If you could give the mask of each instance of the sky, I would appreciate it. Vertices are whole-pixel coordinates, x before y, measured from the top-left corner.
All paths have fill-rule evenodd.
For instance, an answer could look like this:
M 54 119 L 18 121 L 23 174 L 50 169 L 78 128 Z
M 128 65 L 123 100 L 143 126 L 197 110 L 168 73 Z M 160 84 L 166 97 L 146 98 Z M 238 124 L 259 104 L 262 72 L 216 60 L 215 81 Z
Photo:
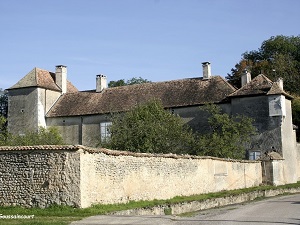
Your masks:
M 80 90 L 96 89 L 96 75 L 103 74 L 107 76 L 108 81 L 123 79 L 127 80 L 137 76 L 154 82 L 197 77 L 202 77 L 202 62 L 211 61 L 212 74 L 225 77 L 241 58 L 242 53 L 253 50 L 258 50 L 262 42 L 275 35 L 296 36 L 300 35 L 300 0 L 139 0 L 4 0 L 0 0 L 0 88 L 5 89 L 11 87 L 35 67 L 54 72 L 56 65 L 66 65 L 68 70 L 68 79 Z

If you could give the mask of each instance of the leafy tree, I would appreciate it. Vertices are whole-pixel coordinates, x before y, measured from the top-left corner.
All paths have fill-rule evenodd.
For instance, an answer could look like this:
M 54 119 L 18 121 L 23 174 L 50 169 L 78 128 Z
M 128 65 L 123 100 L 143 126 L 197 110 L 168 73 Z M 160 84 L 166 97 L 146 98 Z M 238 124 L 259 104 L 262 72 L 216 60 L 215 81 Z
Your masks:
M 252 67 L 248 65 L 252 65 L 251 61 L 248 61 L 244 59 L 242 59 L 242 60 L 234 66 L 236 67 L 231 69 L 231 74 L 227 74 L 226 79 L 234 86 L 238 88 L 242 87 L 241 86 L 241 75 L 245 69 L 249 69 L 247 68 Z
M 124 114 L 116 114 L 112 115 L 112 124 L 110 128 L 111 137 L 100 143 L 101 146 L 117 150 L 126 150 L 136 152 L 161 153 L 191 154 L 202 155 L 206 155 L 224 158 L 236 158 L 240 159 L 245 157 L 245 145 L 250 142 L 250 137 L 255 134 L 255 128 L 253 127 L 251 119 L 243 116 L 229 116 L 228 114 L 222 113 L 220 107 L 215 105 L 207 105 L 204 110 L 210 113 L 208 120 L 211 130 L 207 133 L 203 135 L 193 133 L 191 129 L 185 124 L 181 118 L 172 114 L 164 109 L 160 101 L 153 100 L 145 104 L 137 106 Z
M 58 131 L 56 128 L 52 127 L 46 129 L 41 127 L 37 132 L 28 131 L 23 135 L 13 135 L 9 133 L 5 132 L 1 133 L 0 136 L 0 145 L 5 146 L 3 145 L 10 146 L 19 146 L 40 145 L 60 145 L 64 144 L 63 140 Z
M 293 124 L 297 126 L 299 128 L 297 129 L 296 130 L 297 141 L 300 141 L 300 97 L 298 96 L 296 96 L 292 101 L 292 110 Z
M 4 132 L 6 130 L 6 126 L 5 125 L 7 121 L 7 120 L 4 116 L 0 115 L 0 133 Z
M 127 80 L 126 84 L 128 85 L 139 84 L 152 82 L 146 79 L 144 79 L 140 77 L 136 78 L 137 77 L 134 77 L 132 78 L 128 80 Z
M 228 74 L 227 77 L 228 81 L 237 87 L 241 87 L 240 77 L 243 70 L 246 69 L 250 70 L 253 78 L 261 73 L 262 73 L 268 76 L 272 80 L 276 80 L 280 77 L 284 78 L 285 89 L 291 93 L 300 95 L 300 90 L 298 87 L 300 80 L 300 36 L 289 36 L 277 35 L 279 36 L 274 36 L 267 40 L 263 41 L 259 49 L 243 53 L 241 61 L 234 66 L 236 67 L 231 69 L 231 74 Z
M 0 116 L 5 116 L 3 117 L 7 118 L 8 108 L 8 97 L 7 92 L 3 91 L 0 87 Z
M 124 86 L 136 84 L 138 84 L 147 83 L 152 82 L 146 79 L 144 79 L 140 77 L 136 78 L 137 77 L 134 77 L 130 79 L 125 82 L 125 81 L 126 80 L 122 79 L 115 81 L 110 81 L 108 85 L 108 87 L 113 87 Z
M 152 100 L 145 104 L 139 105 L 124 114 L 116 114 L 112 116 L 112 124 L 110 128 L 111 134 L 111 138 L 105 143 L 101 143 L 102 146 L 118 150 L 126 150 L 136 152 L 161 153 L 170 153 L 170 152 L 179 154 L 186 153 L 190 150 L 194 139 L 191 129 L 186 126 L 181 118 L 172 114 L 164 109 L 160 101 L 156 100 Z
M 0 146 L 3 145 L 5 145 L 7 138 L 7 120 L 4 116 L 0 115 Z
M 125 86 L 126 84 L 124 79 L 120 79 L 122 80 L 112 81 L 111 81 L 108 83 L 108 87 L 112 87 Z
M 255 134 L 255 128 L 252 124 L 252 119 L 241 115 L 231 116 L 225 113 L 222 113 L 220 107 L 216 105 L 210 104 L 212 105 L 207 105 L 202 109 L 210 113 L 210 118 L 209 116 L 208 122 L 210 126 L 210 130 L 207 134 L 200 136 L 198 142 L 197 140 L 196 154 L 201 155 L 206 155 L 218 157 L 223 158 L 231 158 L 240 159 L 245 158 L 245 146 L 251 141 L 251 136 Z

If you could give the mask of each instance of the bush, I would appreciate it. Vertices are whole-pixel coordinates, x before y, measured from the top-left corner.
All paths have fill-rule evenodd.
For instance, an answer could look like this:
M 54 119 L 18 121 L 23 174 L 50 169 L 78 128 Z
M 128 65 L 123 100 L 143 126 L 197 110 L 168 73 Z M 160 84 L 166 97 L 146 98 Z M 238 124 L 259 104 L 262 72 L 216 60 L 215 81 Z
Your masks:
M 210 113 L 211 115 L 208 120 L 210 127 L 210 129 L 208 133 L 199 137 L 198 142 L 197 140 L 196 154 L 201 155 L 206 155 L 218 157 L 223 158 L 231 158 L 240 159 L 245 158 L 246 151 L 245 147 L 250 141 L 252 136 L 256 134 L 256 129 L 252 124 L 253 120 L 250 118 L 241 115 L 231 116 L 225 113 L 222 113 L 220 107 L 212 104 L 204 106 L 204 110 Z
M 5 146 L 20 146 L 41 145 L 60 145 L 64 144 L 63 140 L 57 129 L 53 127 L 48 128 L 44 128 L 40 127 L 39 131 L 35 132 L 31 131 L 26 132 L 24 135 L 13 135 L 6 132 L 0 134 L 0 145 Z
M 161 153 L 175 153 L 180 154 L 187 153 L 191 149 L 194 138 L 193 134 L 190 128 L 186 126 L 181 118 L 164 109 L 161 102 L 157 100 L 152 100 L 145 104 L 137 106 L 131 110 L 123 114 L 116 114 L 112 115 L 112 124 L 110 128 L 111 134 L 111 138 L 105 142 L 100 144 L 101 146 L 117 150 L 126 150 L 136 152 Z

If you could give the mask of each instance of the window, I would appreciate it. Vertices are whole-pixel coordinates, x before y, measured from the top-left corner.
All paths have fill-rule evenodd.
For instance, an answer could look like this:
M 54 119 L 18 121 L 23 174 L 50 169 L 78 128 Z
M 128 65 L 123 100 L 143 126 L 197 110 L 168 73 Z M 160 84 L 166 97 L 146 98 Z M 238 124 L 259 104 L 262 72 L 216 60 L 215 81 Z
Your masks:
M 261 152 L 259 151 L 249 151 L 249 160 L 256 160 L 261 156 Z
M 110 128 L 110 127 L 112 124 L 112 122 L 104 122 L 100 123 L 100 129 L 101 141 L 105 141 L 111 137 Z

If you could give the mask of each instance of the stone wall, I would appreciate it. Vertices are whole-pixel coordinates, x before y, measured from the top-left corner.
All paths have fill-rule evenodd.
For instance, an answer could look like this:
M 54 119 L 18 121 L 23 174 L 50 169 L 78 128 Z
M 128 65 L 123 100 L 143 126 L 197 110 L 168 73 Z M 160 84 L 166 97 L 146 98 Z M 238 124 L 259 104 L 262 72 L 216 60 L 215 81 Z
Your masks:
M 232 99 L 231 103 L 232 105 L 232 114 L 234 115 L 238 114 L 246 116 L 251 118 L 254 120 L 253 123 L 257 130 L 257 134 L 252 139 L 251 144 L 247 147 L 249 151 L 250 150 L 256 150 L 261 151 L 261 154 L 274 150 L 278 151 L 282 156 L 282 147 L 281 126 L 282 120 L 280 116 L 270 116 L 269 111 L 269 102 L 268 97 L 264 96 L 250 96 L 252 97 L 236 98 Z
M 8 132 L 15 134 L 25 134 L 27 130 L 31 130 L 36 131 L 38 128 L 38 111 L 36 106 L 38 97 L 38 89 L 34 88 L 28 88 L 24 89 L 10 90 L 8 98 Z
M 283 183 L 296 183 L 298 179 L 297 171 L 298 169 L 297 153 L 297 149 L 296 134 L 294 129 L 293 131 L 292 116 L 291 100 L 286 100 L 285 103 L 286 112 L 286 116 L 282 118 L 281 125 L 281 131 L 282 153 L 282 157 L 284 158 L 283 165 L 284 166 L 283 171 L 283 176 L 284 178 Z
M 298 143 L 296 144 L 297 150 L 297 177 L 298 179 L 296 180 L 300 181 L 300 143 Z
M 109 116 L 105 115 L 88 115 L 86 116 L 76 116 L 60 117 L 46 118 L 47 126 L 52 127 L 56 127 L 62 135 L 63 140 L 66 144 L 75 145 L 81 145 L 94 147 L 98 145 L 100 141 L 100 123 L 110 121 Z
M 34 146 L 30 147 L 0 147 L 0 205 L 14 205 L 46 207 L 52 204 L 63 204 L 81 207 L 87 207 L 99 203 L 105 204 L 127 202 L 131 200 L 142 200 L 167 199 L 177 196 L 182 196 L 257 186 L 262 183 L 262 174 L 261 163 L 257 161 L 244 161 L 228 160 L 209 157 L 146 154 L 102 149 L 94 149 L 81 146 Z
M 20 148 L 16 147 L 1 148 L 0 153 L 0 205 L 8 206 L 11 205 L 19 205 L 27 207 L 46 207 L 52 204 L 62 204 L 74 206 L 80 206 L 80 156 L 79 152 L 69 150 L 67 146 L 62 148 L 56 147 L 39 146 L 35 147 L 24 147 Z
M 103 149 L 99 151 L 85 151 L 81 156 L 81 200 L 82 198 L 81 207 L 87 207 L 96 203 L 102 204 L 127 202 L 131 200 L 137 201 L 141 200 L 168 199 L 177 196 L 187 196 L 197 194 L 257 186 L 262 183 L 262 174 L 260 162 L 254 161 L 244 161 L 226 160 L 209 157 L 200 157 L 169 155 L 140 154 L 125 152 L 106 150 Z
M 48 90 L 41 88 L 30 87 L 26 88 L 16 89 L 9 90 L 8 103 L 8 131 L 13 134 L 23 134 L 29 131 L 37 131 L 39 126 L 46 127 L 45 114 L 51 107 L 54 103 L 60 96 L 60 92 Z

